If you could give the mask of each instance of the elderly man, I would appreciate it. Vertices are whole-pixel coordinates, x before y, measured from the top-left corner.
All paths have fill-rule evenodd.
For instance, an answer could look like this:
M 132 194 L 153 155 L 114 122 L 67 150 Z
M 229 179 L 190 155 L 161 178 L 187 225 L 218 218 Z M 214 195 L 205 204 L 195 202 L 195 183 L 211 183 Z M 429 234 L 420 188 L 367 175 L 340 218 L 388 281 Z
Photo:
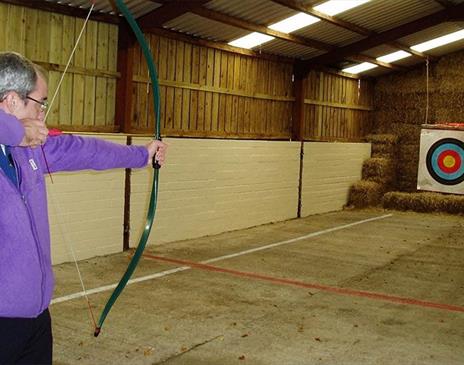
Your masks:
M 86 169 L 137 168 L 144 167 L 155 157 L 161 166 L 164 162 L 166 145 L 159 141 L 153 141 L 145 146 L 123 146 L 96 139 L 67 135 L 49 137 L 44 121 L 48 92 L 46 80 L 42 72 L 27 59 L 17 53 L 0 53 L 0 192 L 1 196 L 0 223 L 0 364 L 18 363 L 23 364 L 52 364 L 52 342 L 51 321 L 48 309 L 52 296 L 54 283 L 50 251 L 50 239 L 46 191 L 44 175 L 47 171 L 46 157 L 50 171 L 73 171 Z

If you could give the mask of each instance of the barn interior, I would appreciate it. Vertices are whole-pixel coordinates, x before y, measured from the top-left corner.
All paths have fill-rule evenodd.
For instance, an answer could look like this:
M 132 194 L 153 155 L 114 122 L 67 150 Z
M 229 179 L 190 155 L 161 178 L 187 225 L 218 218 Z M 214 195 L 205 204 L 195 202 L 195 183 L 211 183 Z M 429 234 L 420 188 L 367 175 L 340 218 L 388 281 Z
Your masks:
M 81 0 L 0 0 L 0 51 L 19 52 L 48 72 L 50 110 L 46 122 L 50 129 L 132 145 L 160 138 L 169 145 L 167 164 L 160 169 L 134 169 L 53 174 L 47 181 L 53 262 L 57 281 L 52 306 L 56 364 L 118 363 L 141 364 L 448 364 L 461 364 L 464 358 L 464 268 L 464 28 L 464 0 Z M 137 269 L 109 315 L 103 333 L 95 340 L 87 308 L 100 313 L 130 261 L 140 253 Z M 444 143 L 451 153 L 439 156 L 433 151 Z M 154 202 L 154 222 L 146 231 Z

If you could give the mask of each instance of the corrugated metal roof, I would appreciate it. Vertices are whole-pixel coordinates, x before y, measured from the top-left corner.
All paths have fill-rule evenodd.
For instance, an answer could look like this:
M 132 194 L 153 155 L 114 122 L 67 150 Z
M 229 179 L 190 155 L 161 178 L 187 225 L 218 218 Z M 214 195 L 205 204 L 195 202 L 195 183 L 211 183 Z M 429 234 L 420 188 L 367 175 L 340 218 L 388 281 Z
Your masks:
M 436 1 L 412 0 L 371 0 L 370 2 L 341 14 L 336 17 L 351 22 L 376 32 L 382 32 L 412 21 L 441 10 L 444 8 Z
M 306 59 L 314 57 L 324 53 L 324 51 L 317 50 L 312 48 L 278 39 L 273 40 L 260 46 L 253 49 L 255 50 L 282 56 Z
M 68 0 L 43 0 L 47 2 L 56 3 L 62 5 L 66 5 L 83 9 L 90 9 L 92 2 L 96 3 L 93 12 L 95 12 L 110 14 L 114 14 L 113 8 L 109 0 L 96 0 L 92 1 L 86 0 L 77 0 L 72 1 Z M 162 4 L 147 0 L 129 0 L 124 2 L 136 19 L 137 18 L 148 13 L 161 6 Z
M 273 2 L 272 1 L 260 0 L 233 1 L 229 0 L 213 0 L 205 5 L 205 7 L 219 12 L 258 24 L 265 25 L 269 25 L 293 15 L 297 12 Z
M 169 22 L 164 25 L 165 28 L 177 31 L 198 37 L 218 41 L 229 42 L 249 33 L 248 31 L 205 18 L 191 13 L 187 13 Z
M 445 6 L 436 0 L 372 0 L 356 8 L 337 14 L 335 18 L 348 22 L 375 32 L 380 33 L 443 10 Z M 202 6 L 210 9 L 252 23 L 260 25 L 269 25 L 297 13 L 297 11 L 269 0 L 211 0 Z M 226 43 L 250 33 L 250 31 L 211 20 L 190 13 L 186 13 L 163 24 L 165 28 L 197 37 Z M 292 33 L 298 36 L 319 41 L 335 47 L 348 46 L 367 37 L 324 21 L 320 21 L 307 27 Z M 254 49 L 267 53 L 302 59 L 309 59 L 325 53 L 320 50 L 283 40 L 275 39 Z M 406 45 L 412 45 L 464 28 L 464 24 L 459 22 L 447 22 L 397 40 Z M 146 14 L 163 5 L 149 0 L 127 0 L 126 5 L 137 18 Z M 371 49 L 365 50 L 362 54 L 375 58 L 398 50 L 388 45 L 379 45 Z M 460 49 L 464 49 L 464 42 L 459 42 L 425 52 L 430 55 L 439 56 Z M 84 8 L 89 8 L 90 4 L 89 0 L 46 0 L 46 1 Z M 95 0 L 97 11 L 104 13 L 113 13 L 109 0 Z M 411 65 L 424 61 L 417 57 L 410 57 L 394 63 L 406 65 Z M 389 71 L 382 68 L 378 68 L 368 73 L 373 75 Z M 463 4 L 464 0 L 447 0 L 451 4 Z M 303 0 L 296 3 L 305 4 L 314 4 L 314 0 Z
M 309 26 L 301 29 L 295 32 L 295 34 L 305 37 L 317 40 L 329 44 L 333 46 L 342 46 L 359 40 L 365 37 L 346 29 L 339 27 L 327 22 L 320 21 Z

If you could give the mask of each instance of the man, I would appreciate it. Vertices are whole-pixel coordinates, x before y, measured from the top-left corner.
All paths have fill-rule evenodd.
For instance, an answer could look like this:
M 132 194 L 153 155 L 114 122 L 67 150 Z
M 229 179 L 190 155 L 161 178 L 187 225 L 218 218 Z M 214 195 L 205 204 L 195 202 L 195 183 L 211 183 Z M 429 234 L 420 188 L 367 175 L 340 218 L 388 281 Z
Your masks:
M 96 139 L 67 135 L 49 137 L 44 121 L 48 89 L 44 75 L 27 59 L 17 53 L 0 53 L 0 218 L 0 364 L 52 364 L 52 344 L 51 321 L 48 308 L 52 295 L 54 283 L 51 263 L 49 226 L 44 174 L 48 173 L 45 155 L 51 172 L 90 169 L 100 170 L 114 168 L 140 168 L 146 166 L 154 156 L 160 165 L 164 164 L 166 145 L 159 141 L 153 141 L 145 146 L 123 146 Z

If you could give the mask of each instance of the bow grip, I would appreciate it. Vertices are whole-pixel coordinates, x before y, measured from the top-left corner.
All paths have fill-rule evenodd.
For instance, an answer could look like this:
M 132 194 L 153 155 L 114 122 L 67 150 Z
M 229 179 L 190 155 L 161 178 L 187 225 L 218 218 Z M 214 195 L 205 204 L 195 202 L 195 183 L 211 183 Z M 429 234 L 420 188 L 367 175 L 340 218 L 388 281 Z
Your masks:
M 152 165 L 154 169 L 160 169 L 161 167 L 161 166 L 156 159 L 156 153 L 153 157 L 152 161 Z M 155 140 L 162 141 L 161 137 L 157 137 L 159 138 L 155 138 L 157 139 Z

